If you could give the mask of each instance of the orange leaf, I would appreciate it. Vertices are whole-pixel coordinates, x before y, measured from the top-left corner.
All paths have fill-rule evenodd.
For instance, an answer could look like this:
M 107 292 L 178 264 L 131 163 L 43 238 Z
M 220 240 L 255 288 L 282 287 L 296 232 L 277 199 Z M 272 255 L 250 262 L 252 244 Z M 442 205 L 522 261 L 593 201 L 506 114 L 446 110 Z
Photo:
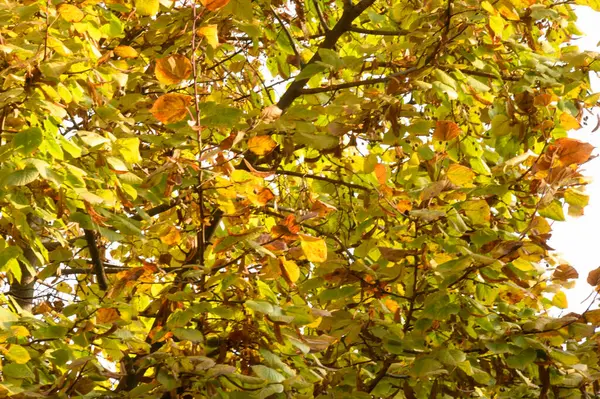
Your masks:
M 319 200 L 316 200 L 313 204 L 311 208 L 311 211 L 317 213 L 319 217 L 325 217 L 338 209 L 331 205 L 330 205 Z
M 433 134 L 433 138 L 436 140 L 449 141 L 459 136 L 462 131 L 456 123 L 452 121 L 436 121 L 436 127 Z
M 183 55 L 175 54 L 167 57 L 156 60 L 155 75 L 158 81 L 163 84 L 177 84 L 186 79 L 192 74 L 192 65 L 189 59 Z
M 187 106 L 191 103 L 192 97 L 186 95 L 174 93 L 170 93 L 162 96 L 157 99 L 150 111 L 154 117 L 163 123 L 174 123 L 184 119 L 187 113 Z
M 587 281 L 590 285 L 595 286 L 596 286 L 600 285 L 600 267 L 599 267 L 589 272 L 587 279 Z
M 256 136 L 251 138 L 248 142 L 248 149 L 257 155 L 261 156 L 266 154 L 272 151 L 277 145 L 277 144 L 271 137 L 266 135 Z
M 82 20 L 85 16 L 82 10 L 75 6 L 70 4 L 62 3 L 64 4 L 59 5 L 57 9 L 60 16 L 65 20 L 69 22 L 78 22 Z
M 299 236 L 301 243 L 301 247 L 307 259 L 311 262 L 325 262 L 327 258 L 327 248 L 326 243 L 323 239 L 303 234 L 300 234 Z
M 209 10 L 211 11 L 215 11 L 223 7 L 228 4 L 230 0 L 200 0 L 200 3 Z
M 115 54 L 121 58 L 127 59 L 127 58 L 131 59 L 139 57 L 138 56 L 138 52 L 133 48 L 129 46 L 121 45 L 117 46 L 114 50 L 114 54 Z
M 450 165 L 447 172 L 447 177 L 450 182 L 455 185 L 462 187 L 468 185 L 474 181 L 475 173 L 471 169 L 465 166 L 455 163 Z
M 385 185 L 387 181 L 387 170 L 385 166 L 385 165 L 377 163 L 379 164 L 375 165 L 374 172 L 376 176 L 378 181 L 381 185 Z
M 549 151 L 550 153 L 554 153 L 563 166 L 568 166 L 574 164 L 581 164 L 586 162 L 589 158 L 594 148 L 591 144 L 579 141 L 579 140 L 568 138 L 561 138 L 555 141 L 554 145 L 550 146 Z
M 99 308 L 96 314 L 96 322 L 99 324 L 109 324 L 120 319 L 120 318 L 119 314 L 117 310 L 113 308 Z
M 265 187 L 260 190 L 257 195 L 257 200 L 259 204 L 264 205 L 265 205 L 275 197 L 271 190 L 270 189 Z
M 173 246 L 179 243 L 181 239 L 181 235 L 179 230 L 174 226 L 170 226 L 166 234 L 160 237 L 160 239 L 164 244 L 168 245 Z

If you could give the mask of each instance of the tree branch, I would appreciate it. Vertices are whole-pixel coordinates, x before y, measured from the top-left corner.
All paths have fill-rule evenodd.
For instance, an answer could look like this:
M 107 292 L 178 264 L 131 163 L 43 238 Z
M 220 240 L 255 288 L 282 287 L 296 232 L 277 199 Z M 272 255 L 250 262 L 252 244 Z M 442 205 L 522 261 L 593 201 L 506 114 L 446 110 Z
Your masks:
M 341 17 L 337 24 L 325 35 L 325 38 L 313 56 L 309 61 L 305 67 L 312 65 L 321 60 L 319 51 L 323 49 L 334 49 L 337 42 L 343 34 L 347 32 L 350 27 L 352 22 L 370 6 L 374 3 L 375 0 L 362 0 L 354 6 L 346 6 Z M 303 94 L 302 91 L 303 88 L 309 80 L 309 78 L 303 78 L 293 82 L 282 96 L 277 105 L 280 109 L 285 110 L 291 105 L 296 98 Z
M 366 29 L 355 26 L 351 26 L 349 29 L 350 32 L 352 32 L 370 35 L 387 36 L 402 36 L 406 35 L 411 32 L 408 31 L 402 30 L 390 31 L 392 30 L 374 30 Z
M 97 278 L 97 283 L 101 290 L 106 291 L 108 288 L 108 281 L 105 272 L 103 264 L 100 258 L 100 256 L 96 242 L 96 238 L 94 232 L 88 229 L 84 229 L 84 235 L 87 242 L 95 274 Z

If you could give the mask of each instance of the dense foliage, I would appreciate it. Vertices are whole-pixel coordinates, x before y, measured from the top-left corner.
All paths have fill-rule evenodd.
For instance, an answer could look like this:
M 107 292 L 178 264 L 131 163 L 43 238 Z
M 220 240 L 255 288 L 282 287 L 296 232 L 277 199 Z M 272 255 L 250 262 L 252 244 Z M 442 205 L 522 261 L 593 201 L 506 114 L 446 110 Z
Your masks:
M 553 222 L 584 213 L 586 179 L 577 171 L 591 156 L 592 146 L 567 137 L 600 96 L 590 92 L 588 72 L 600 70 L 599 55 L 579 51 L 572 39 L 579 35 L 572 3 L 600 9 L 599 1 L 471 0 L 177 0 L 3 0 L 0 4 L 0 267 L 4 292 L 0 297 L 0 396 L 19 398 L 541 398 L 577 398 L 600 394 L 599 309 L 553 318 L 557 308 L 567 308 L 565 292 L 578 272 L 555 256 L 547 244 Z M 600 284 L 600 270 L 587 277 L 592 287 Z

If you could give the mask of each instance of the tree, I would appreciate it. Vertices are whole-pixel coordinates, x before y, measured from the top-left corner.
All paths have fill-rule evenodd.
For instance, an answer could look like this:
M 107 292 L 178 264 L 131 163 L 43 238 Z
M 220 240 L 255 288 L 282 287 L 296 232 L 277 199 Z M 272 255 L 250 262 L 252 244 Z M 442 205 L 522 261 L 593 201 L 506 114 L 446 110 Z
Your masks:
M 578 271 L 556 257 L 548 244 L 552 222 L 581 214 L 588 201 L 579 167 L 590 159 L 593 146 L 568 137 L 600 96 L 591 92 L 588 73 L 600 70 L 597 53 L 580 52 L 570 40 L 579 35 L 573 3 L 600 9 L 598 1 L 353 0 L 199 0 L 73 0 L 5 0 L 0 7 L 0 69 L 0 267 L 5 294 L 0 298 L 0 392 L 6 397 L 99 398 L 577 398 L 600 394 L 599 337 L 600 310 L 589 307 L 585 313 L 551 317 L 552 308 L 567 308 L 564 289 L 570 287 Z M 587 277 L 593 287 L 600 285 L 600 269 Z

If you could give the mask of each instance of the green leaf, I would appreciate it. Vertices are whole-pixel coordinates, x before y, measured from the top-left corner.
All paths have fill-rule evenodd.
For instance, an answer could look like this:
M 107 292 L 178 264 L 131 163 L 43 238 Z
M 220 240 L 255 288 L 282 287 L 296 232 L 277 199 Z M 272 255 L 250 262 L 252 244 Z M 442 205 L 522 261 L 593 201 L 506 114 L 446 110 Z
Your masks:
M 24 347 L 17 345 L 11 345 L 7 352 L 5 354 L 7 358 L 14 362 L 18 364 L 24 364 L 28 363 L 31 357 L 28 351 Z
M 506 357 L 506 362 L 510 368 L 524 369 L 534 361 L 537 357 L 537 353 L 535 349 L 531 348 L 527 348 L 519 353 L 518 355 L 514 355 Z
M 42 130 L 38 127 L 33 127 L 17 133 L 14 137 L 13 142 L 13 147 L 21 153 L 26 155 L 31 153 L 39 147 L 44 142 L 43 134 Z
M 555 200 L 543 208 L 539 209 L 539 213 L 541 216 L 549 218 L 556 221 L 564 221 L 565 217 L 562 204 L 557 200 Z
M 255 365 L 251 367 L 255 374 L 261 378 L 268 381 L 273 382 L 279 383 L 285 381 L 286 378 L 281 374 L 275 370 L 271 368 L 261 365 Z
M 16 171 L 12 173 L 5 178 L 4 183 L 7 186 L 23 186 L 33 182 L 38 179 L 39 173 L 37 169 L 33 168 L 28 168 Z
M 446 374 L 448 373 L 440 362 L 432 358 L 428 357 L 421 357 L 423 358 L 416 359 L 411 368 L 411 372 L 418 378 L 441 374 Z
M 138 163 L 142 161 L 142 159 L 139 151 L 140 143 L 139 138 L 124 138 L 120 139 L 117 139 L 114 146 L 117 150 L 122 156 L 124 161 L 130 164 L 134 163 Z
M 339 138 L 334 136 L 326 135 L 319 135 L 311 133 L 301 132 L 299 131 L 294 134 L 293 139 L 296 143 L 303 144 L 315 149 L 320 150 L 332 148 L 339 146 Z

